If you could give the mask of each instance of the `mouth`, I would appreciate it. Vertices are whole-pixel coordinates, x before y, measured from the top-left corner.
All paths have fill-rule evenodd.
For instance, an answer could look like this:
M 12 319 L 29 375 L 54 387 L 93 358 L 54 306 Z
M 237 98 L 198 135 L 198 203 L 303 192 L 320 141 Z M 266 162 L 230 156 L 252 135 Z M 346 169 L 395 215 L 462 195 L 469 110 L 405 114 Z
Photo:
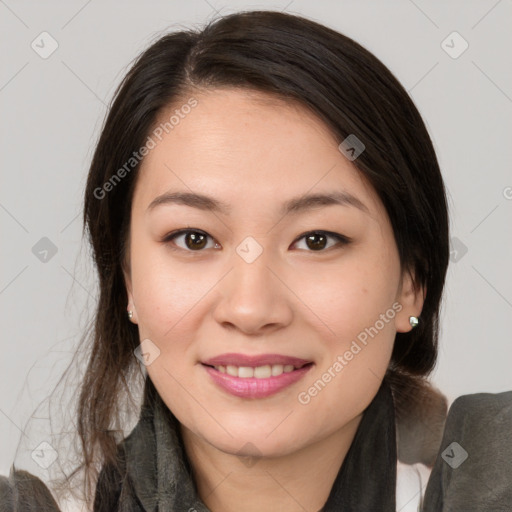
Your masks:
M 266 379 L 272 377 L 277 377 L 285 373 L 290 373 L 305 367 L 314 363 L 306 363 L 299 366 L 295 366 L 290 364 L 284 365 L 280 364 L 264 365 L 254 367 L 248 366 L 222 365 L 203 365 L 212 368 L 221 373 L 234 377 L 246 379 L 247 378 Z
M 292 385 L 304 377 L 314 365 L 313 362 L 302 359 L 274 354 L 270 354 L 259 356 L 250 356 L 239 354 L 225 354 L 201 363 L 215 384 L 228 394 L 243 398 L 264 398 L 275 394 Z

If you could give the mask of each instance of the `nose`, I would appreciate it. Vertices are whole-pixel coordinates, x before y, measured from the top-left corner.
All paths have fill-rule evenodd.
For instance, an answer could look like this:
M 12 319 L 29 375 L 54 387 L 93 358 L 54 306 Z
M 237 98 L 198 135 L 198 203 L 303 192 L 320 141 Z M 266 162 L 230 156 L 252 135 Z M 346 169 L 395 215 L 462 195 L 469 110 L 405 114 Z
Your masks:
M 259 257 L 251 262 L 236 254 L 232 257 L 233 268 L 220 283 L 219 290 L 221 297 L 215 308 L 214 317 L 218 323 L 229 329 L 238 330 L 246 334 L 257 335 L 263 335 L 282 328 L 291 322 L 293 315 L 293 308 L 290 300 L 293 294 L 286 285 L 286 280 L 278 265 L 271 263 L 264 250 Z

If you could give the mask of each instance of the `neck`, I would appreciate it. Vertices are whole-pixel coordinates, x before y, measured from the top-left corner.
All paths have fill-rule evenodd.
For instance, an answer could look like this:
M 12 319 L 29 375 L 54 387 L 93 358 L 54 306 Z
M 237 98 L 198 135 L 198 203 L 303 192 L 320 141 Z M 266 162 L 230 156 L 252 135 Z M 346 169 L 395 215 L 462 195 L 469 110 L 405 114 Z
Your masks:
M 339 430 L 327 437 L 300 450 L 284 456 L 270 458 L 266 457 L 255 459 L 247 458 L 241 459 L 239 455 L 223 452 L 213 446 L 182 425 L 180 429 L 186 453 L 192 467 L 199 496 L 211 512 L 259 512 L 263 510 L 273 510 L 283 512 L 321 511 L 328 498 L 337 475 L 354 438 L 362 417 L 361 414 Z

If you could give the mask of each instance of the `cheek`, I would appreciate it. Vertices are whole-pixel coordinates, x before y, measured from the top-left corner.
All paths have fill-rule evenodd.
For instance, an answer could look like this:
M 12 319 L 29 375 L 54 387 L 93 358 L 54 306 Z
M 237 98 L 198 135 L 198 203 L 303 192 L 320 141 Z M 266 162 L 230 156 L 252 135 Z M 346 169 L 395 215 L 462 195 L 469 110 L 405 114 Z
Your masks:
M 132 253 L 132 278 L 134 299 L 140 331 L 147 337 L 158 339 L 173 337 L 173 332 L 178 331 L 187 323 L 183 321 L 187 315 L 200 301 L 205 294 L 213 277 L 206 274 L 196 265 L 173 261 L 171 255 L 166 252 L 165 247 L 159 247 L 153 242 L 147 242 L 136 247 Z
M 146 367 L 147 372 L 167 406 L 177 415 L 180 421 L 195 413 L 189 396 L 183 389 L 190 389 L 190 382 L 194 381 L 195 376 L 194 341 L 197 337 L 198 321 L 198 314 L 203 314 L 205 295 L 212 286 L 211 279 L 204 277 L 198 280 L 197 271 L 183 265 L 169 265 L 169 259 L 155 251 L 152 255 L 148 252 L 134 259 L 132 267 L 133 293 L 137 312 L 140 340 L 149 339 L 158 348 L 158 355 L 151 364 Z
M 386 257 L 379 257 L 377 252 L 358 253 L 357 258 L 347 258 L 340 264 L 318 273 L 314 282 L 306 281 L 302 292 L 310 297 L 308 305 L 321 321 L 324 334 L 323 354 L 314 374 L 303 386 L 297 400 L 305 410 L 315 411 L 310 420 L 318 424 L 312 428 L 324 429 L 323 423 L 333 426 L 342 424 L 363 411 L 376 393 L 389 364 L 396 333 L 394 320 L 401 307 L 396 301 L 396 293 L 400 275 L 398 255 L 391 251 L 385 252 Z
M 393 320 L 397 310 L 391 307 L 383 310 L 383 316 L 371 314 L 367 311 L 361 312 L 354 308 L 352 316 L 339 315 L 345 319 L 331 324 L 337 336 L 329 341 L 325 338 L 321 358 L 310 379 L 305 381 L 297 396 L 297 402 L 307 416 L 311 431 L 316 431 L 330 433 L 345 424 L 364 411 L 377 392 L 389 365 L 396 333 Z M 371 322 L 366 319 L 370 316 L 374 318 Z M 375 312 L 380 311 L 378 307 Z
M 356 338 L 358 334 L 371 327 L 378 321 L 378 328 L 384 335 L 394 339 L 394 334 L 390 332 L 393 326 L 396 312 L 393 306 L 395 302 L 401 266 L 393 254 L 380 258 L 372 253 L 355 253 L 327 265 L 318 264 L 313 273 L 310 268 L 295 269 L 300 279 L 296 278 L 294 289 L 313 314 L 320 321 L 320 325 L 325 332 L 325 338 L 327 342 L 343 343 Z M 380 321 L 381 315 L 385 315 L 385 325 Z

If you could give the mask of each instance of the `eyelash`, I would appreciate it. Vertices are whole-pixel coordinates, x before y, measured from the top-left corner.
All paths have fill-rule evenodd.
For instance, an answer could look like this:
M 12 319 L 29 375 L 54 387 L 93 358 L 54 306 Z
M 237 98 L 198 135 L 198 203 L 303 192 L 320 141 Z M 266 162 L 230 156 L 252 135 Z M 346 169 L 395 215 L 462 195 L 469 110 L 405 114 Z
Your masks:
M 328 251 L 334 248 L 340 248 L 351 243 L 352 239 L 346 236 L 333 232 L 322 230 L 314 230 L 302 234 L 291 244 L 293 245 L 309 235 L 316 235 L 314 234 L 324 235 L 338 240 L 338 243 L 330 247 L 316 251 L 312 250 L 306 250 L 306 252 L 319 253 Z M 162 243 L 169 243 L 179 236 L 189 233 L 196 233 L 204 235 L 213 239 L 212 237 L 202 230 L 190 228 L 174 231 L 168 234 L 162 239 Z M 196 250 L 184 249 L 181 247 L 171 247 L 172 250 L 179 250 L 191 253 L 197 253 L 204 252 L 206 249 Z

